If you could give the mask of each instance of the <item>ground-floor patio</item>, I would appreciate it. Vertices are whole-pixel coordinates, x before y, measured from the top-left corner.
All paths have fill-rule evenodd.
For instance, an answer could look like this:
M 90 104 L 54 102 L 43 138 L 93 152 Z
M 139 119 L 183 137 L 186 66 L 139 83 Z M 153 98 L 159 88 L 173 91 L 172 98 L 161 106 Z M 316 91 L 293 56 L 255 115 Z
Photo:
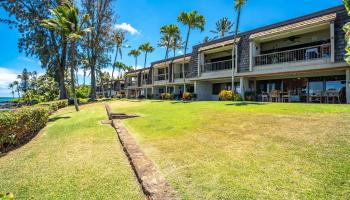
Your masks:
M 297 73 L 293 73 L 278 75 L 242 77 L 235 77 L 235 91 L 241 94 L 245 100 L 252 101 L 287 102 L 334 103 L 350 103 L 350 74 L 349 70 L 340 70 L 336 71 L 320 72 Z M 231 79 L 230 77 L 220 79 L 195 81 L 195 93 L 197 94 L 198 100 L 219 100 L 219 93 L 223 90 L 231 90 L 232 86 Z

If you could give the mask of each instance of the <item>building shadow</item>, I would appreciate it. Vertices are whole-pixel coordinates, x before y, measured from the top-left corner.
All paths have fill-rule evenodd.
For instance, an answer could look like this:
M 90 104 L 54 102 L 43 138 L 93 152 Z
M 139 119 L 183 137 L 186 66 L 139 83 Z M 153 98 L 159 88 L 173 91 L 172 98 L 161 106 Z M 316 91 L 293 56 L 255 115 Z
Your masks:
M 237 102 L 235 103 L 230 103 L 225 105 L 230 106 L 241 106 L 256 105 L 266 105 L 266 103 L 254 102 Z

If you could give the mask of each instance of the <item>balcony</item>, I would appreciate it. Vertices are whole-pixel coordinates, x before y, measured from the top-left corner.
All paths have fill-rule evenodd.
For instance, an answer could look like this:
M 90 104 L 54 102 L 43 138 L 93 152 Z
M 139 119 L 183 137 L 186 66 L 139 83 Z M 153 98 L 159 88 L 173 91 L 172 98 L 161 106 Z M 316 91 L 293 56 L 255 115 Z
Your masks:
M 136 87 L 137 85 L 137 81 L 129 81 L 127 84 L 128 87 Z
M 207 63 L 203 65 L 201 65 L 201 71 L 202 73 L 213 72 L 219 71 L 230 70 L 232 69 L 232 59 L 228 60 L 222 61 L 217 62 Z
M 181 72 L 177 72 L 175 73 L 174 74 L 174 79 L 182 79 L 183 77 L 183 73 Z M 190 72 L 189 71 L 185 71 L 185 78 L 189 78 L 190 76 Z
M 154 81 L 163 81 L 168 80 L 168 76 L 165 74 L 161 74 L 159 75 L 155 75 L 154 77 Z
M 255 66 L 274 65 L 274 64 L 303 62 L 318 60 L 329 60 L 331 57 L 331 46 L 328 42 L 328 44 L 324 44 L 320 45 L 296 49 L 272 53 L 259 55 L 254 57 L 255 65 Z

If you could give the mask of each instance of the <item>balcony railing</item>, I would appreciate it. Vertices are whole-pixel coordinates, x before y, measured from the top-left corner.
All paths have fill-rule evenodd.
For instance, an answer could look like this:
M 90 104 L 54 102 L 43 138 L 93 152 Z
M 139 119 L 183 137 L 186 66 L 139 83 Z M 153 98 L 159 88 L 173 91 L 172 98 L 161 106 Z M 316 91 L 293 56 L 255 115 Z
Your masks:
M 128 83 L 127 81 L 127 86 L 137 86 L 137 81 L 129 81 Z
M 168 75 L 164 74 L 159 74 L 161 75 L 155 75 L 154 77 L 154 81 L 163 81 L 167 79 L 168 79 Z
M 203 65 L 201 65 L 201 71 L 202 73 L 209 72 L 218 71 L 227 70 L 231 70 L 232 68 L 232 59 L 228 60 L 222 61 L 217 62 L 207 63 Z
M 175 73 L 174 74 L 174 79 L 182 79 L 183 77 L 183 73 L 181 72 L 177 72 Z M 185 78 L 191 77 L 190 76 L 190 72 L 189 71 L 185 71 Z
M 320 45 L 303 48 L 284 51 L 266 54 L 256 56 L 255 59 L 255 66 L 268 65 L 281 63 L 296 62 L 308 61 L 320 59 L 329 59 L 331 56 L 331 49 L 330 44 L 322 44 L 324 45 Z

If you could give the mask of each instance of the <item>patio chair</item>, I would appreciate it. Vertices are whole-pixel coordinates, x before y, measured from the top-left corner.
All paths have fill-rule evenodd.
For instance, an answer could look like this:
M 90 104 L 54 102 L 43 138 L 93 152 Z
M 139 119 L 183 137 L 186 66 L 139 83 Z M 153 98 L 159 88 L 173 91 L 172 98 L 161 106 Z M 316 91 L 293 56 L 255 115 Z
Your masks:
M 280 92 L 277 90 L 272 90 L 270 94 L 270 102 L 280 102 Z
M 309 102 L 314 103 L 312 102 L 322 103 L 322 91 L 316 91 L 314 92 L 309 94 Z
M 329 103 L 331 101 L 334 105 L 336 102 L 341 103 L 340 96 L 340 95 L 339 91 L 335 90 L 327 90 L 325 93 L 326 99 L 326 103 Z
M 292 98 L 291 91 L 286 92 L 288 93 L 282 93 L 282 102 L 291 102 L 292 100 Z
M 262 101 L 263 102 L 268 102 L 269 101 L 269 97 L 268 93 L 264 92 L 263 91 L 261 95 Z

